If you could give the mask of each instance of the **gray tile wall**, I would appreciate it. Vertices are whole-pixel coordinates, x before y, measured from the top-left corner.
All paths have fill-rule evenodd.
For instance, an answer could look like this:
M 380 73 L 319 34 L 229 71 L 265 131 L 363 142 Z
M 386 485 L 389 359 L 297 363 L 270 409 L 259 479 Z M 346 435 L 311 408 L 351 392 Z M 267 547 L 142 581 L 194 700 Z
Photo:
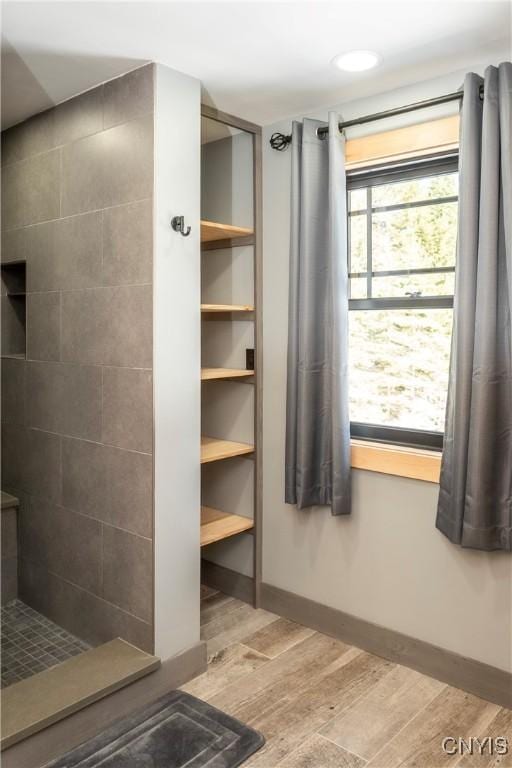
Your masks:
M 2 261 L 26 260 L 27 305 L 27 360 L 2 359 L 2 486 L 22 499 L 19 517 L 19 591 L 22 600 L 91 644 L 120 636 L 147 650 L 153 650 L 153 441 L 152 386 L 153 66 L 149 65 L 79 96 L 2 133 Z

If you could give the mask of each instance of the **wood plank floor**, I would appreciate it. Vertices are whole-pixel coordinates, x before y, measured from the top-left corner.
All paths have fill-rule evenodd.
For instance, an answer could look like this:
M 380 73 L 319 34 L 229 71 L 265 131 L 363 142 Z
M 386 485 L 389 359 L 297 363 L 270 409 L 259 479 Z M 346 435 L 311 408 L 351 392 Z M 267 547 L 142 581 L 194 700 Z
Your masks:
M 266 739 L 266 745 L 243 765 L 248 768 L 452 768 L 512 768 L 512 712 L 408 669 L 262 610 L 255 610 L 246 604 L 208 588 L 203 588 L 201 606 L 202 637 L 207 641 L 209 665 L 205 673 L 187 684 L 184 689 L 262 732 Z M 509 741 L 509 755 L 446 755 L 442 749 L 442 739 L 449 736 L 460 738 L 505 736 Z

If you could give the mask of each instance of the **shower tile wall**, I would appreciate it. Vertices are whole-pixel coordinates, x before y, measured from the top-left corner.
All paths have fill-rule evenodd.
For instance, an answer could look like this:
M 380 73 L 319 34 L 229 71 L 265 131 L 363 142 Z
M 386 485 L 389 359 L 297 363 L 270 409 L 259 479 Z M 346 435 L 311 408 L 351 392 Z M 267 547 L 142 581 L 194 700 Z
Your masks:
M 26 260 L 27 359 L 2 359 L 2 468 L 4 489 L 19 497 L 19 596 L 23 601 L 92 645 L 119 636 L 149 651 L 153 644 L 152 380 L 153 70 L 152 64 L 79 96 L 2 133 L 2 261 Z

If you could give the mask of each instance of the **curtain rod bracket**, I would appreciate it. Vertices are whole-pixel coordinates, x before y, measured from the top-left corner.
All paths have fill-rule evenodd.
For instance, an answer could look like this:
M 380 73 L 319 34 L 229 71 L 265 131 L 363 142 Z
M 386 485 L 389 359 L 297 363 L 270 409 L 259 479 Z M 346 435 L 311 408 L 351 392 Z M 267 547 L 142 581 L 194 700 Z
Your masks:
M 282 151 L 286 150 L 292 141 L 292 135 L 285 135 L 279 132 L 276 132 L 271 135 L 269 142 L 273 150 Z

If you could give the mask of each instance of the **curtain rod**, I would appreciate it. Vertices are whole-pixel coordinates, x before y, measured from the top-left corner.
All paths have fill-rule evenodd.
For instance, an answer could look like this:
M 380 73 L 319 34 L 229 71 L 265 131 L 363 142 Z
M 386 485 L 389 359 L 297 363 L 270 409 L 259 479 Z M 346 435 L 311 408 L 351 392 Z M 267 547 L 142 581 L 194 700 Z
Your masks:
M 456 92 L 395 108 L 339 123 L 338 127 L 341 132 L 344 128 L 367 123 L 377 120 L 400 115 L 419 109 L 431 107 L 457 100 L 463 99 L 463 91 Z M 292 136 L 277 132 L 271 135 L 269 142 L 271 147 L 278 151 L 283 151 L 291 144 Z M 325 126 L 318 129 L 317 133 L 319 137 L 325 137 L 328 133 L 328 127 Z M 480 96 L 483 96 L 483 85 L 480 88 Z

